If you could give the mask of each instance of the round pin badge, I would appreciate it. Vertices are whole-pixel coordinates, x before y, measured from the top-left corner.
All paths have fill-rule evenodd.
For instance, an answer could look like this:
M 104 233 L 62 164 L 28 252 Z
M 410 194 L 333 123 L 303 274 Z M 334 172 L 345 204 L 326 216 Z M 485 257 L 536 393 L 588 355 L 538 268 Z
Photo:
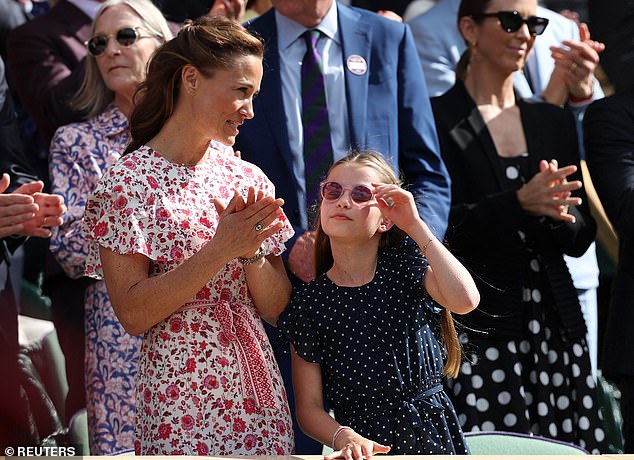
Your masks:
M 363 57 L 358 55 L 350 55 L 347 59 L 346 63 L 348 69 L 352 74 L 357 75 L 364 75 L 367 71 L 367 67 L 368 69 L 367 63 Z

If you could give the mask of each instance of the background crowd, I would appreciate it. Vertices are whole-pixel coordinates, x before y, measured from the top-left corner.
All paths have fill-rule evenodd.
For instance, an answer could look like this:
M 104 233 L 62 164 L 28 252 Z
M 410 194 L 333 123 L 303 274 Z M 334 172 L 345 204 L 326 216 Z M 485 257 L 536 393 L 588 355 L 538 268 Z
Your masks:
M 445 381 L 461 430 L 532 433 L 577 444 L 591 452 L 634 451 L 634 349 L 627 339 L 634 327 L 630 201 L 634 139 L 632 36 L 625 25 L 634 13 L 628 1 L 540 2 L 533 0 L 416 0 L 412 1 L 252 0 L 0 0 L 0 237 L 0 332 L 3 374 L 20 376 L 17 314 L 23 311 L 25 285 L 42 289 L 65 358 L 68 389 L 61 423 L 66 426 L 86 408 L 91 454 L 140 453 L 320 453 L 323 442 L 304 435 L 297 420 L 288 337 L 280 337 L 275 325 L 291 294 L 325 272 L 318 268 L 321 179 L 352 150 L 380 151 L 411 192 L 429 241 L 441 241 L 470 272 L 480 294 L 480 307 L 458 319 L 458 335 L 464 354 L 460 372 Z M 1 379 L 0 445 L 19 445 L 42 441 L 26 380 Z M 605 418 L 613 420 L 596 393 L 604 376 L 616 385 L 623 422 L 614 447 Z M 225 351 L 231 342 L 241 351 L 227 361 Z M 215 312 L 208 319 L 200 311 L 212 305 Z M 237 238 L 255 227 L 253 238 Z

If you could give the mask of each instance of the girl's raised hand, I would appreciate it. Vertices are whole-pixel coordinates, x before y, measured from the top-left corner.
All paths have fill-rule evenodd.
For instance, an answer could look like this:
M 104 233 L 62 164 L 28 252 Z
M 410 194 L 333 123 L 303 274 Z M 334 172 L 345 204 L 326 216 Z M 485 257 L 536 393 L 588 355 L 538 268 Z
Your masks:
M 389 219 L 392 223 L 408 234 L 411 227 L 421 220 L 412 194 L 397 185 L 391 184 L 372 183 L 376 200 L 379 208 L 385 218 Z

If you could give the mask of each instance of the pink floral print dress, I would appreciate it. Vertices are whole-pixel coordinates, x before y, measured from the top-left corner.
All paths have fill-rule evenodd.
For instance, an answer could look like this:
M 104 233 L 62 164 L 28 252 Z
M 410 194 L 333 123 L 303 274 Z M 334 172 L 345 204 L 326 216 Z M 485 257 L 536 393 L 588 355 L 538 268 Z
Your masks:
M 283 383 L 268 340 L 247 288 L 244 266 L 235 258 L 201 289 L 197 295 L 173 314 L 147 331 L 144 335 L 137 378 L 136 451 L 138 455 L 169 454 L 194 455 L 287 455 L 293 453 L 293 431 Z M 96 278 L 102 276 L 98 245 L 122 254 L 143 254 L 151 260 L 151 274 L 156 275 L 170 271 L 194 254 L 213 238 L 219 218 L 212 201 L 216 198 L 226 204 L 238 189 L 245 197 L 249 186 L 274 196 L 274 186 L 257 167 L 225 153 L 212 142 L 208 151 L 208 158 L 194 167 L 171 163 L 146 145 L 124 157 L 107 172 L 86 206 L 85 231 L 91 243 L 85 273 Z M 265 253 L 280 255 L 293 231 L 285 216 L 281 216 L 285 228 L 264 242 Z

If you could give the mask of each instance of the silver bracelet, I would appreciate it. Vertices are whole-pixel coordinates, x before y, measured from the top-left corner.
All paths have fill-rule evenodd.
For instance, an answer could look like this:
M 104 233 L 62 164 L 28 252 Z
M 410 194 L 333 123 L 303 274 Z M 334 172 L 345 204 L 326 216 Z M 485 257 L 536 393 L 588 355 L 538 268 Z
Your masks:
M 333 435 L 331 446 L 333 450 L 337 450 L 335 446 L 335 444 L 336 440 L 341 433 L 346 430 L 352 430 L 352 428 L 348 426 L 339 426 Z
M 426 254 L 428 247 L 434 240 L 433 236 L 432 238 L 431 236 L 429 239 L 422 248 L 421 252 L 422 252 L 423 257 L 427 258 Z
M 256 262 L 265 256 L 266 254 L 264 249 L 261 245 L 257 253 L 253 256 L 249 258 L 238 257 L 239 262 L 240 262 L 245 265 L 254 264 L 252 263 Z

